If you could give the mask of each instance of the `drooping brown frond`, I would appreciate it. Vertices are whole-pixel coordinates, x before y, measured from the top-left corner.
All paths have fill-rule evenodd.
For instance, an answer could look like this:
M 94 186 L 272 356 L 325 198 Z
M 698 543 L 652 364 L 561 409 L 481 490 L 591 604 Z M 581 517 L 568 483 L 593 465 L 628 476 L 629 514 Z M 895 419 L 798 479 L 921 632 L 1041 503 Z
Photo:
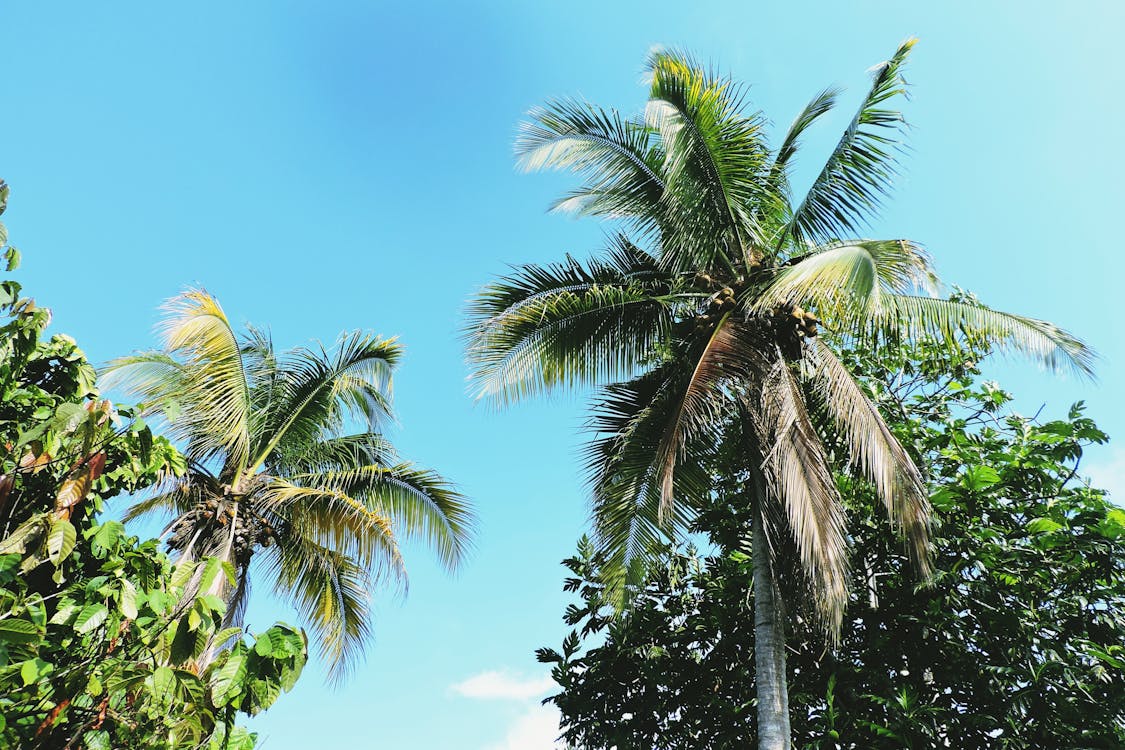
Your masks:
M 832 351 L 821 342 L 817 342 L 809 366 L 811 381 L 822 403 L 845 440 L 852 462 L 875 486 L 878 495 L 885 505 L 892 524 L 904 534 L 911 560 L 924 578 L 932 573 L 929 535 L 931 519 L 931 509 L 924 481 L 918 469 L 889 428 L 875 405 Z
M 756 423 L 756 430 L 764 458 L 761 469 L 767 481 L 767 498 L 782 507 L 804 572 L 816 597 L 815 604 L 827 631 L 834 637 L 838 635 L 848 597 L 848 563 L 843 506 L 823 445 L 811 421 L 795 376 L 778 352 L 773 366 L 762 381 L 760 392 L 749 396 L 748 411 Z

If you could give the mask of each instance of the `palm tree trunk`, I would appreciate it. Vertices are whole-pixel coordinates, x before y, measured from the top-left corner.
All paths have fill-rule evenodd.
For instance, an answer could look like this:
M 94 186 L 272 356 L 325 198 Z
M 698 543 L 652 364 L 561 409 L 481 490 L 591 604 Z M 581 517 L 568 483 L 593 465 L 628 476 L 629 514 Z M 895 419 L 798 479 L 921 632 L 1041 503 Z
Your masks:
M 755 507 L 752 516 L 752 549 L 755 628 L 755 675 L 757 698 L 758 750 L 791 750 L 791 734 L 789 716 L 784 627 L 780 596 L 774 575 L 774 566 L 764 527 L 764 489 L 760 476 L 755 476 Z

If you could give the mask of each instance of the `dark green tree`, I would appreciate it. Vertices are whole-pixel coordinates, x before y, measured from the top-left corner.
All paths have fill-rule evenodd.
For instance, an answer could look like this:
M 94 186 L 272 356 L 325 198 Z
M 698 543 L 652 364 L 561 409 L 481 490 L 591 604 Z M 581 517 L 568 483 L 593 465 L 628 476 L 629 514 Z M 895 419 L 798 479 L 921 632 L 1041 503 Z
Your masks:
M 1125 745 L 1125 512 L 1080 478 L 1082 449 L 1107 439 L 1078 404 L 1063 418 L 1041 422 L 1009 411 L 1010 394 L 979 377 L 980 352 L 923 342 L 910 348 L 844 354 L 869 396 L 885 410 L 891 428 L 927 473 L 935 515 L 933 585 L 919 588 L 903 550 L 883 532 L 876 495 L 865 480 L 842 473 L 836 477 L 849 513 L 852 595 L 840 641 L 833 649 L 798 611 L 788 614 L 794 744 L 801 748 L 898 750 L 902 748 L 958 747 L 967 750 L 1031 750 L 1035 748 L 1119 748 Z M 600 553 L 586 541 L 566 564 L 573 574 L 566 586 L 579 597 L 565 615 L 575 631 L 558 650 L 540 650 L 562 689 L 552 700 L 562 711 L 566 740 L 585 750 L 640 748 L 660 750 L 725 750 L 757 741 L 752 714 L 755 699 L 752 557 L 745 544 L 751 522 L 747 509 L 726 500 L 722 486 L 695 526 L 708 537 L 701 552 L 689 546 L 663 547 L 627 615 L 617 618 L 603 606 Z

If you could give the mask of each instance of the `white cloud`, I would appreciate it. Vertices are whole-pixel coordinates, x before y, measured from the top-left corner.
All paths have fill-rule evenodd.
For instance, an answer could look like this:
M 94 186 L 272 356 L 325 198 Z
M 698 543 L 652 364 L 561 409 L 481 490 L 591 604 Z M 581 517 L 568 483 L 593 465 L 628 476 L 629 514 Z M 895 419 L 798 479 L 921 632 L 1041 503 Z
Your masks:
M 452 686 L 452 690 L 466 697 L 480 699 L 527 700 L 541 696 L 550 690 L 555 684 L 549 676 L 528 678 L 505 671 L 485 671 Z
M 451 686 L 452 691 L 469 698 L 513 701 L 524 706 L 507 728 L 505 736 L 500 742 L 488 745 L 484 750 L 562 750 L 563 745 L 555 741 L 559 733 L 559 713 L 556 707 L 542 705 L 537 701 L 556 686 L 549 676 L 526 676 L 507 670 L 492 670 L 482 672 Z
M 1109 492 L 1110 499 L 1120 505 L 1125 505 L 1125 448 L 1118 447 L 1110 450 L 1108 454 L 1103 451 L 1097 458 L 1084 468 L 1083 473 L 1088 476 L 1093 487 L 1103 489 Z
M 554 706 L 534 705 L 516 719 L 510 727 L 503 741 L 498 744 L 491 745 L 485 750 L 560 750 L 564 746 L 556 741 L 559 731 L 559 712 Z

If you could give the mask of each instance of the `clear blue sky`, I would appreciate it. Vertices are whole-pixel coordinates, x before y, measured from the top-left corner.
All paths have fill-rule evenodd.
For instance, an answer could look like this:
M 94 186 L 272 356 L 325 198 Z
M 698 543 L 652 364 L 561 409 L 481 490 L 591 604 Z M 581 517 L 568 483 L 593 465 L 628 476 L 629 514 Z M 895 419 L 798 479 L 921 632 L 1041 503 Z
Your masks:
M 497 414 L 468 400 L 458 330 L 465 297 L 510 263 L 548 260 L 594 248 L 604 228 L 543 213 L 568 178 L 516 173 L 511 146 L 522 113 L 550 96 L 574 94 L 631 111 L 642 106 L 641 66 L 653 44 L 684 46 L 753 85 L 753 100 L 782 128 L 811 96 L 827 84 L 846 85 L 853 102 L 867 83 L 865 71 L 910 34 L 921 38 L 906 76 L 915 85 L 906 113 L 915 127 L 905 175 L 873 235 L 916 238 L 933 251 L 945 280 L 972 289 L 991 305 L 1053 320 L 1082 335 L 1103 354 L 1099 387 L 1040 375 L 1030 366 L 1001 370 L 1029 412 L 1045 401 L 1050 414 L 1083 397 L 1105 429 L 1125 436 L 1125 407 L 1118 395 L 1125 359 L 1117 303 L 1125 270 L 1120 238 L 1124 70 L 1117 35 L 1125 26 L 1125 6 L 1118 2 L 933 3 L 839 2 L 462 3 L 272 2 L 5 3 L 0 15 L 4 44 L 0 172 L 14 190 L 6 222 L 26 261 L 19 275 L 29 292 L 55 311 L 55 330 L 73 334 L 96 362 L 151 344 L 158 303 L 188 284 L 202 284 L 219 296 L 232 319 L 271 325 L 279 345 L 291 345 L 359 326 L 401 336 L 408 349 L 394 392 L 402 425 L 393 436 L 406 454 L 451 475 L 477 503 L 482 523 L 477 553 L 457 580 L 444 578 L 424 554 L 411 554 L 412 591 L 405 603 L 378 598 L 377 639 L 361 672 L 339 691 L 326 688 L 315 670 L 256 725 L 270 750 L 334 746 L 404 750 L 546 750 L 536 736 L 551 718 L 532 709 L 542 673 L 531 654 L 537 645 L 557 644 L 563 633 L 560 559 L 570 554 L 586 520 L 578 461 L 580 401 L 566 397 Z M 811 171 L 849 116 L 842 109 L 807 147 L 802 164 Z M 1092 456 L 1106 482 L 1125 455 L 1108 448 Z M 252 614 L 259 626 L 285 613 L 260 600 Z M 490 670 L 502 673 L 455 691 L 451 686 Z M 524 695 L 489 700 L 462 693 Z

